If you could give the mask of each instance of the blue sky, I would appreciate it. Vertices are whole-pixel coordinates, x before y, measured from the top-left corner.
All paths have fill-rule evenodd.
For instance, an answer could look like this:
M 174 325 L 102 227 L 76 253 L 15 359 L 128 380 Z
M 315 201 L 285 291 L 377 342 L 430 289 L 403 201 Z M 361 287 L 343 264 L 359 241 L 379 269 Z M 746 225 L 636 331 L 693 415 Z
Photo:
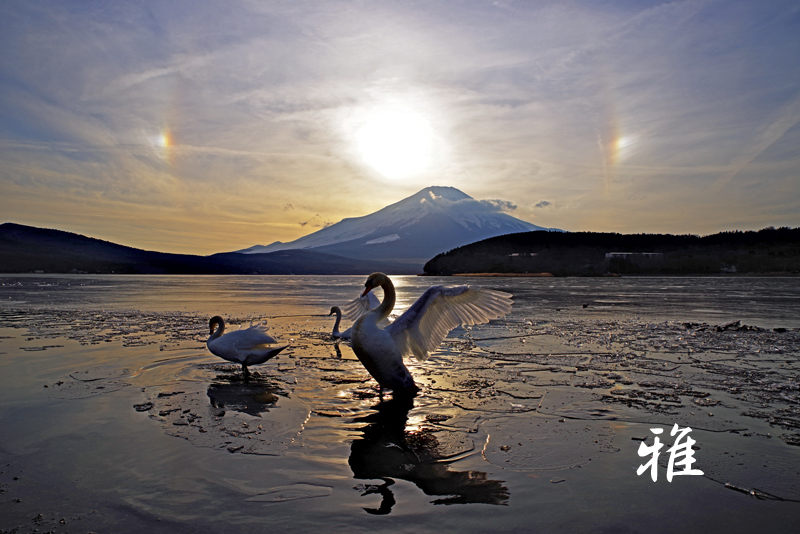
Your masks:
M 366 215 L 430 185 L 453 186 L 476 198 L 495 200 L 511 215 L 541 226 L 570 230 L 707 234 L 727 230 L 800 225 L 800 5 L 795 1 L 437 1 L 215 2 L 197 1 L 33 2 L 0 3 L 0 206 L 3 221 L 63 229 L 146 249 L 205 254 L 295 239 L 344 218 Z M 398 116 L 414 118 L 407 137 L 387 137 L 371 126 Z

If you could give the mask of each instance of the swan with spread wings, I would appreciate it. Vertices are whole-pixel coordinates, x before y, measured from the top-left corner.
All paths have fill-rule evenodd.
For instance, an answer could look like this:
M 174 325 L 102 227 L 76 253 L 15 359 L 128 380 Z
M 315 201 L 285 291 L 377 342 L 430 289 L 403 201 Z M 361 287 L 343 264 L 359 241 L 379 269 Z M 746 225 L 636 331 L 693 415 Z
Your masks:
M 427 359 L 429 353 L 435 350 L 450 331 L 460 325 L 482 324 L 510 313 L 512 307 L 511 294 L 499 291 L 461 286 L 432 286 L 422 294 L 419 299 L 391 324 L 382 328 L 380 323 L 388 318 L 396 302 L 395 288 L 389 277 L 382 273 L 373 273 L 367 279 L 363 295 L 367 295 L 374 287 L 382 287 L 385 296 L 380 305 L 358 318 L 352 326 L 351 338 L 353 351 L 367 370 L 382 388 L 389 388 L 397 392 L 415 393 L 418 388 L 403 361 L 403 356 L 414 356 L 421 361 Z

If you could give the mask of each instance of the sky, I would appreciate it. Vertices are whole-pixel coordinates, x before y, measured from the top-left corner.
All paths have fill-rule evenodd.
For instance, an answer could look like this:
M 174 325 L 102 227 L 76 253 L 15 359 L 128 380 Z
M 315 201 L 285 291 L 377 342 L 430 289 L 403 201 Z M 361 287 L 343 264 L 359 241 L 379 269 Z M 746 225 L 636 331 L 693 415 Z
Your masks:
M 535 225 L 572 231 L 696 234 L 800 225 L 800 2 L 791 1 L 505 0 L 147 1 L 50 1 L 0 2 L 0 221 L 69 231 L 147 250 L 205 255 L 298 238 L 346 218 L 367 215 L 430 186 L 451 186 Z

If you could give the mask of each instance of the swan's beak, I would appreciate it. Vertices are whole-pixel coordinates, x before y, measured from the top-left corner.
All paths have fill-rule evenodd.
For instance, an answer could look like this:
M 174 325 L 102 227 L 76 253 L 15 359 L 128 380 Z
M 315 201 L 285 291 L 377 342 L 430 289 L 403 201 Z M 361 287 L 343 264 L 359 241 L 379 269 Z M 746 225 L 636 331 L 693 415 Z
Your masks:
M 361 297 L 365 297 L 373 288 L 372 282 L 368 281 L 367 282 L 365 285 L 365 289 L 361 296 Z

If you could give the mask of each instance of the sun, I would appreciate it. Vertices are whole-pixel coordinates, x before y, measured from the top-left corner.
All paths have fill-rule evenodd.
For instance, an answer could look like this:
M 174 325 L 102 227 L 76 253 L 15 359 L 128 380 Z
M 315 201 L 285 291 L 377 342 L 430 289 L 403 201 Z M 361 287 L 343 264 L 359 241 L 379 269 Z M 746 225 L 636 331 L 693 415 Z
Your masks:
M 424 118 L 415 112 L 406 110 L 393 110 L 376 113 L 356 132 L 356 141 L 358 150 L 365 162 L 387 178 L 394 179 L 407 177 L 424 171 L 431 162 L 433 138 L 430 126 Z

